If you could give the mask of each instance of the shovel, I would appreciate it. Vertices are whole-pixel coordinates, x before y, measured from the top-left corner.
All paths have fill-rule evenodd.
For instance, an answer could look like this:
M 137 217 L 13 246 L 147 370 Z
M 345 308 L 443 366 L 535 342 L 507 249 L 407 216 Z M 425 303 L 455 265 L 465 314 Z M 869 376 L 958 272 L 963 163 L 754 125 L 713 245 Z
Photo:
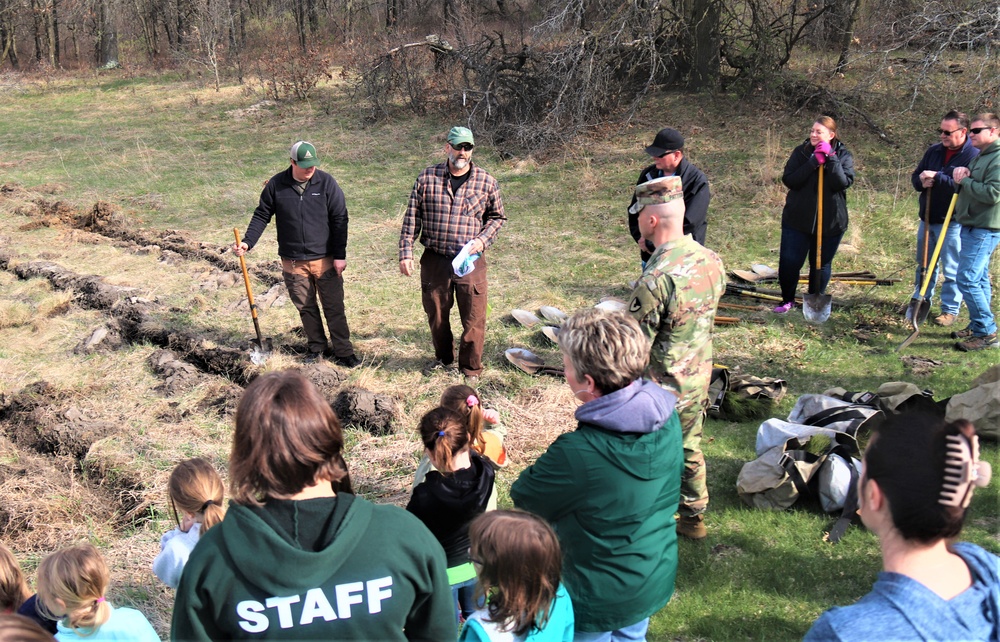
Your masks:
M 922 261 L 918 273 L 917 283 L 922 283 L 927 272 L 928 262 L 930 227 L 931 189 L 932 188 L 928 187 L 925 203 L 925 212 Z M 924 297 L 924 291 L 921 291 L 918 297 L 911 299 L 906 311 L 906 320 L 912 323 L 914 319 L 917 319 L 917 323 L 922 323 L 928 317 L 930 310 L 930 301 Z M 916 328 L 916 324 L 912 327 Z
M 832 295 L 818 293 L 808 294 L 803 295 L 803 314 L 807 322 L 821 324 L 828 320 L 831 312 L 832 302 Z M 810 290 L 816 290 L 822 263 L 823 198 L 824 168 L 820 164 L 818 178 L 817 227 L 817 236 L 815 258 L 815 268 L 812 272 L 810 286 Z
M 929 263 L 924 275 L 918 299 L 911 300 L 911 307 L 914 301 L 919 301 L 918 307 L 914 310 L 912 315 L 907 314 L 914 331 L 897 347 L 897 352 L 909 345 L 919 334 L 919 323 L 926 318 L 930 307 L 930 302 L 925 295 L 946 235 L 943 231 L 947 231 L 958 197 L 957 190 L 951 201 L 942 228 L 942 232 L 939 236 Z
M 521 370 L 531 375 L 546 374 L 561 377 L 565 375 L 564 369 L 545 366 L 544 361 L 529 350 L 521 348 L 511 348 L 505 351 L 506 358 L 515 366 Z
M 251 312 L 253 323 L 257 339 L 252 341 L 253 347 L 250 352 L 250 359 L 252 363 L 259 366 L 266 362 L 273 348 L 271 339 L 263 339 L 258 320 L 257 307 L 254 301 L 251 285 L 246 265 L 244 256 L 240 255 L 239 259 Z M 234 233 L 236 241 L 236 245 L 239 246 L 241 242 L 238 229 L 234 228 Z

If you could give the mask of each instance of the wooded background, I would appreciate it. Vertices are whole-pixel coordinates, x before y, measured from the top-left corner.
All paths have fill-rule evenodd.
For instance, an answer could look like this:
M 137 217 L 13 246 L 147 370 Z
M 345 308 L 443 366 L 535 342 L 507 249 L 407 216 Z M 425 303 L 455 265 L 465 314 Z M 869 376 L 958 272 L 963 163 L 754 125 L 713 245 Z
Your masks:
M 910 77 L 894 102 L 918 99 L 924 93 L 927 70 L 952 63 L 954 53 L 974 54 L 959 70 L 978 93 L 964 110 L 994 109 L 998 92 L 997 49 L 1000 44 L 1000 9 L 996 3 L 889 0 L 545 0 L 0 0 L 0 70 L 39 72 L 80 69 L 173 69 L 214 82 L 251 83 L 272 99 L 307 99 L 320 81 L 338 74 L 352 82 L 367 120 L 383 119 L 401 109 L 419 114 L 442 108 L 463 116 L 501 150 L 514 154 L 560 144 L 605 122 L 626 120 L 649 91 L 671 87 L 756 94 L 800 107 L 853 113 L 885 137 L 876 107 L 865 102 L 865 87 L 904 64 Z M 794 52 L 823 56 L 831 79 L 862 59 L 879 62 L 863 84 L 831 91 L 824 83 L 787 73 Z

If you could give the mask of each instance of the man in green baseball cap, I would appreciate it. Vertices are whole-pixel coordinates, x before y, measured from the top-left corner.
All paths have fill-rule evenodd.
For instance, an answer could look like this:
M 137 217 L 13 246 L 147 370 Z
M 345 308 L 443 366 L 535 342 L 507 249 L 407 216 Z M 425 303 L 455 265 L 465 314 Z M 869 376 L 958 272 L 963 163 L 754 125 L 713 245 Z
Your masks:
M 475 143 L 471 129 L 455 125 L 448 133 L 444 150 L 447 161 L 424 169 L 415 182 L 404 217 L 399 244 L 400 273 L 410 277 L 414 271 L 414 241 L 418 239 L 425 249 L 420 259 L 422 302 L 430 327 L 435 359 L 424 368 L 425 375 L 440 370 L 453 370 L 455 359 L 454 339 L 449 319 L 451 308 L 457 304 L 463 329 L 459 343 L 458 364 L 469 385 L 475 385 L 483 368 L 482 357 L 485 339 L 487 300 L 487 266 L 485 251 L 494 241 L 506 219 L 497 181 L 486 171 L 471 162 Z M 471 270 L 458 273 L 452 263 L 464 249 L 467 256 L 478 256 Z
M 254 247 L 272 217 L 276 218 L 278 248 L 284 280 L 291 300 L 298 311 L 308 343 L 306 362 L 316 362 L 332 347 L 333 362 L 350 369 L 361 363 L 352 346 L 344 305 L 343 272 L 346 268 L 346 252 L 348 229 L 348 213 L 344 195 L 336 180 L 329 174 L 318 169 L 319 158 L 314 144 L 299 140 L 292 145 L 289 152 L 291 166 L 267 180 L 242 242 L 232 248 L 239 257 Z M 328 345 L 323 320 L 324 316 L 331 337 Z

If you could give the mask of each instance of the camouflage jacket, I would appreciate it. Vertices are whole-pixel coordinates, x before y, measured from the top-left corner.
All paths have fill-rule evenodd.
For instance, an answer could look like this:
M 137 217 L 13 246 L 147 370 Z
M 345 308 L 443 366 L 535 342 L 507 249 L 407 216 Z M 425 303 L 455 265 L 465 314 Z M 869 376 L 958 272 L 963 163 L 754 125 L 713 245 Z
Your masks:
M 678 411 L 706 401 L 712 370 L 712 336 L 717 305 L 725 287 L 724 269 L 721 259 L 712 251 L 698 244 L 689 234 L 680 239 L 662 244 L 651 256 L 631 298 L 628 310 L 638 321 L 652 343 L 647 376 L 678 395 Z

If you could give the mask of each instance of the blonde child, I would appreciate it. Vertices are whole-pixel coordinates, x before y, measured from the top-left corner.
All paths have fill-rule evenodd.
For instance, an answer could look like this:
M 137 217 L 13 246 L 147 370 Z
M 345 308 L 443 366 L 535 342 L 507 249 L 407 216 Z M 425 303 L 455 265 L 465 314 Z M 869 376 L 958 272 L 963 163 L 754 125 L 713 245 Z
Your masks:
M 7 547 L 0 543 L 0 613 L 7 614 L 13 614 L 18 612 L 22 605 L 31 595 L 20 566 L 15 557 Z
M 124 641 L 133 642 L 161 642 L 151 625 L 139 611 L 129 608 L 114 608 L 106 599 L 105 595 L 109 582 L 109 570 L 97 549 L 88 543 L 63 549 L 45 558 L 39 566 L 37 576 L 39 606 L 44 615 L 59 620 L 56 640 L 63 642 L 82 640 L 94 642 Z
M 461 633 L 460 642 L 571 642 L 574 638 L 574 618 L 571 598 L 560 582 L 562 559 L 560 545 L 552 528 L 538 516 L 518 510 L 502 510 L 486 513 L 473 521 L 470 527 L 470 553 L 478 575 L 480 592 L 488 597 L 487 604 L 469 617 Z
M 454 385 L 445 389 L 440 400 L 440 406 L 453 410 L 463 417 L 470 439 L 471 448 L 488 459 L 496 467 L 504 468 L 507 464 L 507 454 L 503 444 L 507 430 L 499 423 L 499 415 L 495 409 L 488 409 L 484 407 L 478 394 L 472 387 L 465 385 Z M 413 487 L 421 483 L 428 472 L 433 469 L 433 465 L 425 453 L 420 461 L 414 478 Z M 487 510 L 495 510 L 497 495 L 495 490 L 490 499 Z
M 19 614 L 28 618 L 37 623 L 50 633 L 54 634 L 56 630 L 55 620 L 47 619 L 36 611 L 36 596 L 31 593 L 19 564 L 13 554 L 7 547 L 0 543 L 0 614 Z
M 163 535 L 160 543 L 161 551 L 154 561 L 153 570 L 157 577 L 170 587 L 176 589 L 179 583 L 181 574 L 191 552 L 201 535 L 224 518 L 224 486 L 219 474 L 207 460 L 199 458 L 183 461 L 173 470 L 168 483 L 168 494 L 171 508 L 177 527 Z
M 438 407 L 427 413 L 421 420 L 419 428 L 426 455 L 435 468 L 427 473 L 423 481 L 414 488 L 411 498 L 406 508 L 423 522 L 442 545 L 446 554 L 448 581 L 452 589 L 453 601 L 458 608 L 457 619 L 469 616 L 476 609 L 475 588 L 476 580 L 475 571 L 470 561 L 468 529 L 470 522 L 485 511 L 494 489 L 495 472 L 487 459 L 472 449 L 470 435 L 462 416 L 448 408 Z

